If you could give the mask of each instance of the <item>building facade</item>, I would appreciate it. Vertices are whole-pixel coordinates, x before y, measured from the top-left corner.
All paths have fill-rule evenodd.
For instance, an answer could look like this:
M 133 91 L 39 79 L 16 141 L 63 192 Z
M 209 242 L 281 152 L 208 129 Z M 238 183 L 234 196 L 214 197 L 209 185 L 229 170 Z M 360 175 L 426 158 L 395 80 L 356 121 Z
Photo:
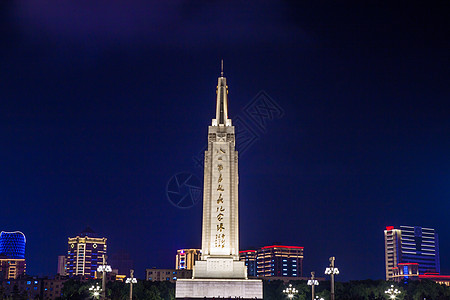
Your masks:
M 20 276 L 25 274 L 26 272 L 25 250 L 26 240 L 25 236 L 22 232 L 18 231 L 12 232 L 8 232 L 2 231 L 0 234 L 0 280 L 5 279 L 16 279 Z
M 245 264 L 247 268 L 247 273 L 249 277 L 257 277 L 257 251 L 255 250 L 242 250 L 244 251 L 240 251 L 240 260 L 245 262 Z
M 191 279 L 192 277 L 192 270 L 182 269 L 159 269 L 153 268 L 151 269 L 146 269 L 146 280 L 149 281 L 165 281 L 174 282 L 178 280 L 176 279 Z
M 21 278 L 13 279 L 9 279 L 0 281 L 1 286 L 3 290 L 3 296 L 7 299 L 13 299 L 14 294 L 18 294 L 24 298 L 29 299 L 42 299 L 43 291 L 42 283 L 42 279 L 34 277 L 26 276 L 22 276 Z
M 67 275 L 66 274 L 66 270 L 67 258 L 65 255 L 61 255 L 59 256 L 58 257 L 57 274 L 63 276 Z
M 303 260 L 304 256 L 303 255 L 304 247 L 295 246 L 274 245 L 262 247 L 256 250 L 252 250 L 240 251 L 240 259 L 246 262 L 249 277 L 250 276 L 265 277 L 302 277 Z
M 175 266 L 175 269 L 180 270 L 192 270 L 194 266 L 194 262 L 201 259 L 201 249 L 179 249 L 181 250 L 177 250 Z
M 400 269 L 405 268 L 406 264 L 417 264 L 418 275 L 433 272 L 440 274 L 440 263 L 439 252 L 438 235 L 434 229 L 417 226 L 400 226 L 398 229 L 393 226 L 387 226 L 384 231 L 385 241 L 385 268 L 386 280 L 390 280 L 402 273 Z
M 103 264 L 106 259 L 107 249 L 107 238 L 103 237 L 99 237 L 89 228 L 88 228 L 77 236 L 72 238 L 68 238 L 68 250 L 66 264 L 66 273 L 69 277 L 78 276 L 90 278 L 95 278 L 95 274 L 98 266 Z

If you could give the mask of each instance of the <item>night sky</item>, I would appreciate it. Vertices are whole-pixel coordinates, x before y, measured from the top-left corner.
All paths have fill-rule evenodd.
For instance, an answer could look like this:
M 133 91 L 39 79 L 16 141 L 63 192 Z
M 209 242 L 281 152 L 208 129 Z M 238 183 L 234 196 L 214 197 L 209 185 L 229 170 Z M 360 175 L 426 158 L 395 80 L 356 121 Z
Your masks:
M 26 236 L 27 273 L 34 275 L 56 274 L 57 256 L 67 253 L 67 237 L 76 235 L 88 225 L 108 239 L 109 255 L 124 249 L 134 260 L 137 274 L 143 278 L 145 267 L 174 268 L 176 249 L 201 247 L 201 203 L 183 210 L 171 204 L 166 195 L 167 182 L 178 172 L 189 172 L 202 179 L 203 171 L 193 160 L 207 143 L 207 127 L 215 116 L 215 88 L 222 58 L 229 88 L 229 116 L 234 121 L 238 116 L 247 123 L 255 139 L 239 157 L 240 249 L 276 244 L 305 246 L 304 276 L 312 270 L 321 275 L 333 255 L 341 272 L 337 280 L 384 278 L 384 227 L 390 225 L 417 225 L 437 229 L 440 237 L 441 273 L 450 275 L 450 187 L 450 90 L 448 1 L 396 3 L 363 0 L 357 4 L 338 4 L 334 1 L 300 4 L 296 1 L 259 1 L 254 3 L 231 1 L 179 1 L 2 1 L 0 13 L 0 191 L 1 207 L 0 230 L 21 230 Z M 267 121 L 262 129 L 245 118 L 245 107 L 252 104 L 261 90 L 280 108 L 280 114 Z

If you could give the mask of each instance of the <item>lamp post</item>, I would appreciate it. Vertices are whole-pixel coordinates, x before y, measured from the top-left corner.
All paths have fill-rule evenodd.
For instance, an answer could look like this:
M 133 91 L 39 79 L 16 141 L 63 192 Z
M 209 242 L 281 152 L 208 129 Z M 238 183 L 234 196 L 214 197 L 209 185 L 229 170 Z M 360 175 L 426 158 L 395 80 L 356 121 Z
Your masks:
M 397 295 L 401 294 L 401 291 L 400 291 L 392 285 L 391 286 L 388 290 L 385 291 L 385 292 L 388 296 L 389 299 L 396 299 L 397 297 Z
M 292 287 L 292 284 L 289 284 L 289 287 L 283 290 L 283 293 L 286 294 L 289 299 L 293 299 L 294 297 L 298 292 L 299 291 Z
M 131 269 L 130 272 L 130 277 L 126 279 L 126 284 L 130 284 L 130 290 L 129 299 L 132 300 L 133 288 L 133 284 L 137 283 L 137 279 L 135 277 L 134 279 L 133 273 L 134 275 L 134 270 Z
M 97 285 L 95 286 L 91 286 L 89 289 L 89 290 L 92 294 L 94 299 L 98 299 L 100 295 L 100 293 L 101 291 L 99 286 Z
M 330 298 L 331 300 L 335 300 L 334 287 L 334 276 L 339 274 L 339 271 L 337 267 L 336 268 L 334 264 L 335 260 L 335 257 L 331 257 L 329 258 L 330 264 L 330 266 L 326 268 L 325 273 L 326 275 L 330 275 L 331 279 L 331 293 Z
M 308 280 L 307 284 L 311 286 L 312 294 L 312 300 L 315 300 L 315 286 L 320 284 L 319 283 L 318 280 L 315 279 L 315 272 L 311 272 L 311 278 L 312 279 Z
M 102 288 L 101 292 L 102 296 L 101 299 L 106 299 L 106 273 L 112 271 L 112 269 L 110 265 L 106 265 L 106 258 L 104 254 L 103 257 L 103 264 L 99 266 L 98 265 L 97 272 L 102 272 Z

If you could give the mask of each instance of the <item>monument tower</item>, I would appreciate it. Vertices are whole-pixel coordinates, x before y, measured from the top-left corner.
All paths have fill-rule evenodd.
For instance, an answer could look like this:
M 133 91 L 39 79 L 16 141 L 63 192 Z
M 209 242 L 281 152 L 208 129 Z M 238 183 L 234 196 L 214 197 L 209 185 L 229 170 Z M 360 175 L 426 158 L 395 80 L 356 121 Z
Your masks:
M 239 234 L 238 211 L 238 153 L 235 149 L 235 129 L 228 117 L 228 87 L 226 83 L 226 79 L 223 75 L 223 63 L 222 61 L 221 75 L 218 79 L 216 103 L 216 116 L 208 130 L 208 147 L 205 152 L 204 163 L 203 221 L 202 226 L 202 259 L 195 262 L 192 279 L 179 279 L 176 284 L 176 298 L 193 299 L 197 298 L 238 297 L 242 299 L 262 299 L 262 280 L 247 280 L 247 269 L 244 262 L 239 260 Z

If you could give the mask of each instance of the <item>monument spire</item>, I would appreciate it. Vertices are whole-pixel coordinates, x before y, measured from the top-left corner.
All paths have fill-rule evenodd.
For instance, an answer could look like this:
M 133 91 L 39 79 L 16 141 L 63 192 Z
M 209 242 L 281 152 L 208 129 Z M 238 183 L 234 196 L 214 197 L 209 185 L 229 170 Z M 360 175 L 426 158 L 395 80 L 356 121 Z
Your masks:
M 231 120 L 228 119 L 228 101 L 227 97 L 228 93 L 228 87 L 226 83 L 226 79 L 223 75 L 223 60 L 221 60 L 221 75 L 218 79 L 218 83 L 216 92 L 217 96 L 216 103 L 216 119 L 213 119 L 212 126 L 231 126 Z

